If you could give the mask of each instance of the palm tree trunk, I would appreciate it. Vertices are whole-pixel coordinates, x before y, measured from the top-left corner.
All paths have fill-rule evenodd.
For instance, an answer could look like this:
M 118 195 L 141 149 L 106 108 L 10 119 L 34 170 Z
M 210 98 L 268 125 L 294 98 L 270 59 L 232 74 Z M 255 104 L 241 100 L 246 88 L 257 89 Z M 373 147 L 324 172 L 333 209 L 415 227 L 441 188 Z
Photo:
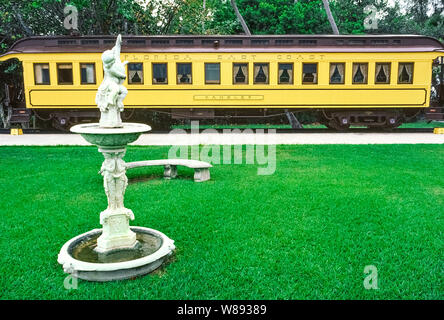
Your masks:
M 235 0 L 231 0 L 231 6 L 232 6 L 234 10 L 238 20 L 242 26 L 243 30 L 244 30 L 245 34 L 250 35 L 251 35 L 251 33 L 248 27 L 240 13 L 236 4 L 236 2 Z
M 333 16 L 329 5 L 329 1 L 327 0 L 322 0 L 324 5 L 324 7 L 326 11 L 328 19 L 334 34 L 337 35 L 339 35 L 339 31 L 336 24 Z
M 202 33 L 205 33 L 205 17 L 203 17 L 202 24 Z M 203 12 L 205 16 L 206 13 L 206 0 L 203 0 Z

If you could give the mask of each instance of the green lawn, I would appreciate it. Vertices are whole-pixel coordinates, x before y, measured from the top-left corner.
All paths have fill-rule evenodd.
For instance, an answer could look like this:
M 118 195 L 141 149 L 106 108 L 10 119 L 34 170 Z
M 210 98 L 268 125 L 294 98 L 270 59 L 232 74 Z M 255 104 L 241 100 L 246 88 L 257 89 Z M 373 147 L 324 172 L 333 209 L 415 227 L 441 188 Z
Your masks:
M 291 125 L 287 124 L 230 124 L 222 125 L 215 124 L 211 125 L 205 124 L 198 124 L 200 129 L 214 128 L 212 129 L 237 128 L 244 129 L 248 128 L 253 129 L 263 128 L 282 129 L 291 129 Z M 423 121 L 419 121 L 417 122 L 404 123 L 399 128 L 427 128 L 444 127 L 444 122 L 433 121 L 429 122 Z M 304 124 L 303 127 L 306 128 L 319 129 L 327 128 L 321 124 Z M 184 129 L 189 129 L 192 127 L 188 124 L 184 124 L 182 125 L 174 125 L 173 128 Z
M 298 146 L 277 146 L 277 170 L 273 176 L 257 176 L 257 165 L 215 165 L 211 172 L 211 182 L 193 183 L 191 170 L 179 168 L 179 179 L 164 182 L 161 167 L 135 169 L 128 172 L 130 183 L 126 193 L 126 206 L 132 209 L 136 217 L 132 224 L 158 229 L 176 241 L 177 250 L 169 264 L 152 274 L 132 280 L 104 283 L 94 283 L 80 280 L 76 290 L 66 290 L 63 285 L 65 275 L 57 261 L 57 254 L 64 243 L 74 236 L 99 227 L 99 213 L 107 205 L 101 178 L 97 173 L 103 159 L 95 147 L 0 147 L 1 234 L 0 249 L 0 299 L 444 299 L 443 267 L 444 145 L 302 145 Z M 166 158 L 168 147 L 130 147 L 125 160 Z M 378 268 L 379 290 L 366 290 L 363 285 L 365 265 L 374 265 Z
M 444 122 L 434 121 L 428 122 L 422 121 L 417 122 L 405 123 L 400 126 L 400 128 L 443 128 L 444 126 Z

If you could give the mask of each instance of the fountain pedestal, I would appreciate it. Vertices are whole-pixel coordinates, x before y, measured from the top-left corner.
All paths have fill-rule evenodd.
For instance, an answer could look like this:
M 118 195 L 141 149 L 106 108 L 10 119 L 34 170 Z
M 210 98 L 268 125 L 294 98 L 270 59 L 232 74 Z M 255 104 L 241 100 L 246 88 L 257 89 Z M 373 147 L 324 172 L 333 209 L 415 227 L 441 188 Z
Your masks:
M 100 213 L 100 221 L 103 229 L 96 229 L 69 240 L 62 248 L 59 254 L 58 262 L 63 265 L 64 271 L 82 279 L 93 281 L 104 281 L 128 279 L 151 272 L 160 266 L 175 248 L 173 240 L 157 230 L 141 227 L 130 227 L 129 222 L 135 218 L 132 210 L 124 207 L 124 195 L 128 182 L 126 175 L 126 165 L 123 159 L 126 151 L 126 145 L 134 141 L 144 132 L 148 132 L 151 128 L 145 124 L 125 123 L 119 128 L 101 128 L 98 122 L 92 124 L 78 125 L 71 128 L 72 132 L 81 134 L 84 139 L 93 144 L 98 146 L 105 159 L 99 172 L 103 177 L 103 183 L 108 202 L 107 208 Z
M 119 249 L 133 249 L 137 245 L 136 234 L 130 230 L 129 221 L 134 219 L 134 215 L 132 211 L 124 207 L 123 199 L 125 190 L 127 186 L 126 167 L 123 157 L 126 151 L 125 147 L 117 149 L 103 147 L 99 147 L 99 151 L 103 154 L 105 159 L 102 165 L 100 172 L 104 178 L 104 187 L 108 200 L 108 208 L 100 213 L 100 222 L 103 227 L 103 233 L 97 240 L 97 244 L 96 251 L 103 253 Z
M 136 234 L 130 230 L 129 224 L 129 220 L 134 220 L 134 216 L 131 210 L 127 209 L 123 210 L 117 210 L 113 211 L 105 210 L 100 215 L 100 220 L 103 227 L 102 235 L 97 240 L 97 246 L 95 250 L 97 252 L 104 253 L 115 250 L 128 249 L 134 249 L 137 245 Z

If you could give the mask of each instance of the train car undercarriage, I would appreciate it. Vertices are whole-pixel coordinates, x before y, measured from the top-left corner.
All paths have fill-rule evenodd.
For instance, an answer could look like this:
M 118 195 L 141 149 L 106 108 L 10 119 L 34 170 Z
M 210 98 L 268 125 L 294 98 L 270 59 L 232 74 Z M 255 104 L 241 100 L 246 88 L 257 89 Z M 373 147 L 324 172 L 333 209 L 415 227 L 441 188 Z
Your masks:
M 352 127 L 361 127 L 387 129 L 393 129 L 405 122 L 411 121 L 423 113 L 424 108 L 374 109 L 269 109 L 264 108 L 258 109 L 203 109 L 199 108 L 193 109 L 128 109 L 122 114 L 122 118 L 126 121 L 149 123 L 156 130 L 168 130 L 172 124 L 185 123 L 192 120 L 199 120 L 209 124 L 264 124 L 264 126 L 272 124 L 286 124 L 290 123 L 293 128 L 302 128 L 301 124 L 316 122 L 324 125 L 332 130 L 344 131 Z M 21 108 L 9 108 L 1 111 L 3 115 L 3 126 L 29 128 L 54 128 L 61 131 L 68 131 L 71 126 L 81 123 L 97 122 L 100 115 L 97 109 L 45 109 L 33 110 Z

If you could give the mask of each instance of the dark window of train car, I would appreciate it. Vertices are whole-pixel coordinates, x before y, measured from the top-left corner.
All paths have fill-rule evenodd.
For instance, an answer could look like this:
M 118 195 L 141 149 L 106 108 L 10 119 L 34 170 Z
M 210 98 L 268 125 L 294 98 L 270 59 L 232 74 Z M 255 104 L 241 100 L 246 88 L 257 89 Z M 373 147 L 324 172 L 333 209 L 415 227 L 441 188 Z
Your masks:
M 190 63 L 177 63 L 177 84 L 191 84 L 192 82 L 192 64 Z
M 278 83 L 281 84 L 293 84 L 293 64 L 291 63 L 279 63 L 278 66 Z
M 48 63 L 35 63 L 34 66 L 34 72 L 35 84 L 48 85 L 50 84 L 50 80 L 49 65 Z
M 303 63 L 302 73 L 302 83 L 305 84 L 317 84 L 318 80 L 318 67 L 317 63 Z
M 208 84 L 220 84 L 220 63 L 205 63 L 205 83 Z
M 330 63 L 330 84 L 344 84 L 345 74 L 345 63 Z
M 414 64 L 412 63 L 399 63 L 398 70 L 398 84 L 412 84 L 413 82 L 413 76 Z
M 95 84 L 96 82 L 95 68 L 95 64 L 93 63 L 82 63 L 80 64 L 81 78 L 81 84 Z
M 250 43 L 252 44 L 250 45 L 254 45 L 267 46 L 269 45 L 270 41 L 266 39 L 252 39 Z
M 242 46 L 243 42 L 243 40 L 235 39 L 226 39 L 228 40 L 224 40 L 224 43 L 228 45 Z
M 254 84 L 268 84 L 269 82 L 269 64 L 267 63 L 254 63 Z
M 152 80 L 153 84 L 166 84 L 168 83 L 167 72 L 167 63 L 153 63 L 152 66 L 152 73 L 153 77 Z
M 57 70 L 58 84 L 61 85 L 72 85 L 73 83 L 73 68 L 71 63 L 59 63 L 61 64 L 57 64 Z
M 234 63 L 233 66 L 233 84 L 248 84 L 248 64 L 246 63 Z
M 143 84 L 144 82 L 143 69 L 143 63 L 128 63 L 128 84 Z
M 375 68 L 375 84 L 390 84 L 390 80 L 391 64 L 389 63 L 376 63 Z
M 367 84 L 368 80 L 368 63 L 353 63 L 353 67 L 352 74 L 353 77 L 352 82 L 354 84 Z

